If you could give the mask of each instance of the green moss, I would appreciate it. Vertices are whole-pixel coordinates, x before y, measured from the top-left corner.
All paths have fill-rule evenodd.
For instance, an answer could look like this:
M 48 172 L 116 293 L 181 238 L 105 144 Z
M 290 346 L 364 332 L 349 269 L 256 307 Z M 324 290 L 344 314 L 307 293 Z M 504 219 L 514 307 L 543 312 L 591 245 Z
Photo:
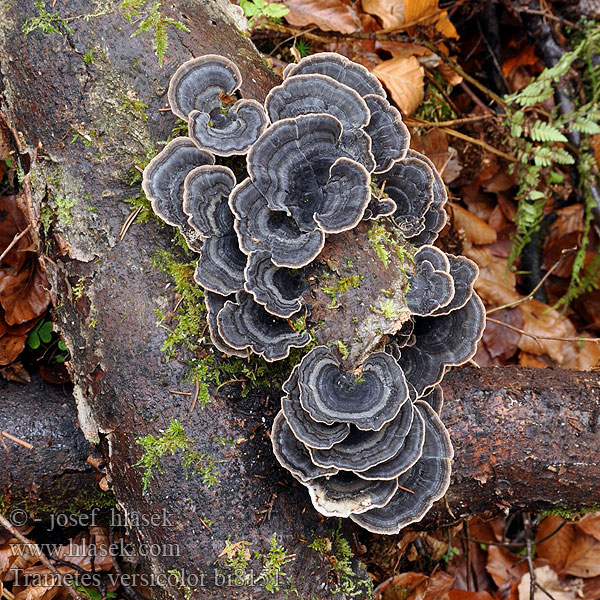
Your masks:
M 348 597 L 364 596 L 372 597 L 373 585 L 369 577 L 362 578 L 355 572 L 353 567 L 354 555 L 348 542 L 341 533 L 341 520 L 336 530 L 329 531 L 329 537 L 313 539 L 308 546 L 331 564 L 330 575 L 332 580 L 329 584 L 329 591 L 333 594 L 343 594 Z
M 277 539 L 277 534 L 274 532 L 270 542 L 270 547 L 268 553 L 263 556 L 257 553 L 255 554 L 262 560 L 262 569 L 259 578 L 263 583 L 265 587 L 269 592 L 274 593 L 280 590 L 281 583 L 280 579 L 285 579 L 286 575 L 283 570 L 283 566 L 292 560 L 283 545 L 278 544 Z
M 334 284 L 327 286 L 322 286 L 322 291 L 331 298 L 331 302 L 328 307 L 333 308 L 338 304 L 338 294 L 342 294 L 352 288 L 359 289 L 360 287 L 360 283 L 363 279 L 362 275 L 353 274 L 339 279 Z
M 540 518 L 550 515 L 554 515 L 569 520 L 577 520 L 586 514 L 600 511 L 600 504 L 595 504 L 590 507 L 588 507 L 577 509 L 573 509 L 566 506 L 557 504 L 551 508 L 540 511 L 539 514 Z
M 150 434 L 136 439 L 136 443 L 144 448 L 144 454 L 134 466 L 141 468 L 143 472 L 142 479 L 142 494 L 146 493 L 148 487 L 156 472 L 162 474 L 161 461 L 165 454 L 170 453 L 172 457 L 179 450 L 182 454 L 181 463 L 186 471 L 186 478 L 193 474 L 199 474 L 208 488 L 218 482 L 218 475 L 216 471 L 216 460 L 207 453 L 200 454 L 191 447 L 196 443 L 186 435 L 180 422 L 172 418 L 168 427 L 158 438 Z

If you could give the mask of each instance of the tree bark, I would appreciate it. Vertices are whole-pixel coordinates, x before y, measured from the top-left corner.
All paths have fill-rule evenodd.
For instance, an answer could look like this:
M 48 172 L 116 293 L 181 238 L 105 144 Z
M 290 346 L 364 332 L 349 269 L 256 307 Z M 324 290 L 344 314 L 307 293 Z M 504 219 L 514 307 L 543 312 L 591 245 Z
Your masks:
M 0 430 L 32 446 L 31 448 L 4 436 L 0 450 L 2 468 L 0 474 L 0 504 L 5 508 L 9 508 L 16 526 L 30 515 L 41 518 L 55 512 L 80 511 L 109 502 L 111 496 L 101 491 L 97 484 L 102 475 L 87 462 L 87 457 L 93 453 L 93 449 L 85 439 L 77 426 L 76 407 L 71 392 L 45 382 L 37 375 L 33 375 L 31 383 L 24 385 L 0 381 Z
M 32 0 L 7 0 L 0 5 L 0 68 L 5 110 L 26 145 L 39 150 L 30 175 L 35 210 L 51 217 L 47 266 L 55 295 L 57 324 L 69 347 L 80 425 L 86 437 L 102 449 L 117 502 L 140 521 L 136 530 L 139 546 L 162 545 L 158 556 L 145 556 L 145 568 L 154 575 L 157 598 L 184 598 L 187 592 L 173 575 L 174 570 L 198 578 L 183 580 L 196 590 L 193 598 L 271 598 L 265 578 L 230 587 L 215 570 L 227 543 L 245 542 L 260 555 L 251 557 L 248 567 L 257 576 L 265 564 L 275 565 L 268 555 L 273 535 L 290 558 L 278 580 L 279 593 L 296 591 L 300 597 L 335 598 L 330 571 L 332 562 L 309 548 L 307 542 L 338 527 L 335 521 L 322 519 L 309 505 L 308 494 L 275 464 L 267 432 L 278 403 L 276 397 L 216 398 L 205 408 L 190 412 L 190 398 L 172 391 L 190 391 L 186 366 L 174 359 L 167 363 L 161 350 L 165 332 L 157 326 L 155 308 L 165 312 L 177 303 L 167 277 L 149 264 L 156 249 L 169 247 L 169 232 L 152 222 L 133 226 L 121 241 L 118 232 L 131 211 L 125 202 L 139 193 L 126 183 L 135 163 L 156 152 L 155 141 L 167 139 L 175 120 L 164 108 L 169 77 L 182 61 L 208 52 L 229 56 L 243 69 L 245 96 L 260 99 L 276 81 L 250 43 L 234 26 L 228 1 L 174 0 L 162 6 L 165 14 L 188 25 L 190 34 L 168 27 L 169 44 L 163 69 L 158 68 L 150 31 L 130 39 L 137 26 L 127 23 L 116 0 L 96 3 L 107 14 L 68 21 L 73 31 L 60 35 L 35 32 L 26 37 L 21 32 L 24 19 L 38 14 Z M 549 438 L 543 455 L 535 438 L 523 429 L 529 415 L 539 424 L 540 403 L 548 398 L 538 389 L 526 399 L 527 370 L 510 384 L 511 370 L 464 371 L 450 375 L 449 399 L 444 415 L 458 431 L 467 415 L 470 428 L 456 438 L 459 490 L 450 502 L 461 515 L 473 491 L 499 489 L 499 499 L 517 503 L 523 466 L 555 467 L 543 479 L 559 500 L 575 498 L 576 485 L 558 461 L 575 461 L 569 451 L 587 434 L 567 425 L 558 445 Z M 160 436 L 173 418 L 179 420 L 206 464 L 215 462 L 219 483 L 209 488 L 198 474 L 186 474 L 180 452 L 166 454 L 144 494 L 141 469 L 136 465 L 143 455 L 140 436 Z M 577 414 L 574 397 L 578 393 L 565 384 L 554 398 L 555 408 L 545 423 L 554 424 L 554 416 L 579 417 L 586 427 L 596 426 L 597 391 L 591 393 L 588 408 Z M 83 0 L 58 0 L 52 9 L 65 16 L 86 14 L 90 6 Z M 531 462 L 516 461 L 507 432 L 532 445 Z M 85 295 L 75 299 L 71 290 L 76 283 L 84 283 Z M 76 200 L 67 219 L 60 209 L 67 200 Z M 234 449 L 221 446 L 217 438 L 239 440 Z M 443 507 L 429 519 L 452 520 Z M 366 589 L 360 579 L 365 575 L 357 566 L 356 590 Z M 475 458 L 473 464 L 461 462 L 461 454 Z M 343 523 L 346 536 L 355 531 L 350 523 Z M 588 486 L 598 488 L 598 479 L 590 477 Z M 573 495 L 563 495 L 562 486 L 568 484 Z M 580 376 L 591 385 L 598 376 Z M 559 402 L 570 393 L 568 409 Z M 511 418 L 523 431 L 513 429 Z

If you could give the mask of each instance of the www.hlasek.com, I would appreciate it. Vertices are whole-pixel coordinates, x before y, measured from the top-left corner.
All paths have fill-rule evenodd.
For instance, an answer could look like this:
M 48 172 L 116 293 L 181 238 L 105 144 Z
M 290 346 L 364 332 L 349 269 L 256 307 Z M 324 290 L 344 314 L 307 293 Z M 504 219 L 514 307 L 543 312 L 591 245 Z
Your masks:
M 123 540 L 117 541 L 109 545 L 91 543 L 84 539 L 74 544 L 72 539 L 66 547 L 62 544 L 52 544 L 16 543 L 10 544 L 12 556 L 51 556 L 60 551 L 62 555 L 70 558 L 92 556 L 97 558 L 109 556 L 114 557 L 177 557 L 181 556 L 180 544 L 146 544 L 134 545 Z
M 120 584 L 127 587 L 137 586 L 150 587 L 158 586 L 162 587 L 169 586 L 178 588 L 185 587 L 192 590 L 203 587 L 250 587 L 264 585 L 264 575 L 261 571 L 257 574 L 252 570 L 239 574 L 224 574 L 220 569 L 216 568 L 210 571 L 197 573 L 189 573 L 184 570 L 174 570 L 164 574 L 124 573 L 120 574 L 110 573 L 68 573 L 63 575 L 64 581 L 74 586 L 91 587 L 99 587 L 103 585 L 116 586 Z M 25 586 L 44 587 L 48 588 L 63 585 L 51 572 L 26 574 L 19 569 L 13 568 L 15 574 L 12 585 Z M 270 578 L 271 585 L 278 586 L 278 573 Z

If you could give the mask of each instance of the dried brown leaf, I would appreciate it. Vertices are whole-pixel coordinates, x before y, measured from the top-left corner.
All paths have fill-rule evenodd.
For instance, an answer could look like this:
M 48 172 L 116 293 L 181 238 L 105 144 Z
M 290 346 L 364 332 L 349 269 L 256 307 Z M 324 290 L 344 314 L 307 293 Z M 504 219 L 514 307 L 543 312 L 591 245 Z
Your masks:
M 363 30 L 360 17 L 353 4 L 350 0 L 287 0 L 286 4 L 290 12 L 284 17 L 289 24 L 299 27 L 314 25 L 325 31 L 335 31 L 348 34 Z
M 373 74 L 386 86 L 391 96 L 404 114 L 410 114 L 418 107 L 424 96 L 424 70 L 415 56 L 408 56 L 410 57 L 394 58 L 382 62 L 372 69 Z
M 367 12 L 375 15 L 381 19 L 384 30 L 392 30 L 415 25 L 426 26 L 433 25 L 435 29 L 447 37 L 458 39 L 458 34 L 454 26 L 448 18 L 447 11 L 439 9 L 437 0 L 362 0 L 363 9 Z
M 478 245 L 483 245 L 495 242 L 497 238 L 497 233 L 495 229 L 475 215 L 464 208 L 454 203 L 449 203 L 455 228 L 463 230 L 468 241 Z
M 559 579 L 558 575 L 551 567 L 546 565 L 535 569 L 534 574 L 535 580 L 543 589 L 536 588 L 532 599 L 530 595 L 530 583 L 531 581 L 529 572 L 525 573 L 518 587 L 518 596 L 519 600 L 548 600 L 549 596 L 544 590 L 548 592 L 554 600 L 574 600 L 578 598 L 582 598 L 581 593 L 583 585 L 582 580 L 578 579 L 566 581 Z
M 20 324 L 38 317 L 44 313 L 50 302 L 50 297 L 47 278 L 39 263 L 37 256 L 29 251 L 26 259 L 19 270 L 11 269 L 0 270 L 0 303 L 5 312 L 4 318 L 7 324 L 12 325 Z

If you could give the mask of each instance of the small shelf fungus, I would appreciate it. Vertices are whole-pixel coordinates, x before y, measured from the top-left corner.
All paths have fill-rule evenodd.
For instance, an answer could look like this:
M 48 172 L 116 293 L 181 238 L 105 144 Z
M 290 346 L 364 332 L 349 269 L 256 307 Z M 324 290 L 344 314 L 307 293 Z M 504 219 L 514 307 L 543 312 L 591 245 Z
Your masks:
M 409 148 L 410 136 L 398 110 L 391 105 L 381 84 L 368 70 L 333 52 L 310 56 L 285 69 L 283 83 L 270 91 L 264 104 L 238 97 L 242 79 L 239 69 L 225 57 L 210 55 L 188 61 L 175 72 L 167 94 L 173 112 L 188 122 L 189 136 L 173 139 L 144 171 L 143 188 L 159 218 L 179 228 L 198 257 L 194 278 L 205 290 L 209 336 L 218 352 L 243 357 L 253 352 L 269 362 L 287 358 L 292 348 L 307 348 L 283 385 L 281 408 L 273 423 L 271 438 L 276 459 L 306 488 L 314 506 L 322 515 L 349 517 L 370 532 L 393 533 L 421 518 L 448 489 L 453 449 L 440 415 L 444 398 L 439 384 L 447 368 L 465 363 L 473 356 L 484 326 L 484 308 L 473 287 L 479 271 L 471 260 L 447 254 L 433 245 L 446 222 L 446 189 L 431 160 Z M 215 156 L 243 156 L 246 164 L 233 169 L 216 163 Z

